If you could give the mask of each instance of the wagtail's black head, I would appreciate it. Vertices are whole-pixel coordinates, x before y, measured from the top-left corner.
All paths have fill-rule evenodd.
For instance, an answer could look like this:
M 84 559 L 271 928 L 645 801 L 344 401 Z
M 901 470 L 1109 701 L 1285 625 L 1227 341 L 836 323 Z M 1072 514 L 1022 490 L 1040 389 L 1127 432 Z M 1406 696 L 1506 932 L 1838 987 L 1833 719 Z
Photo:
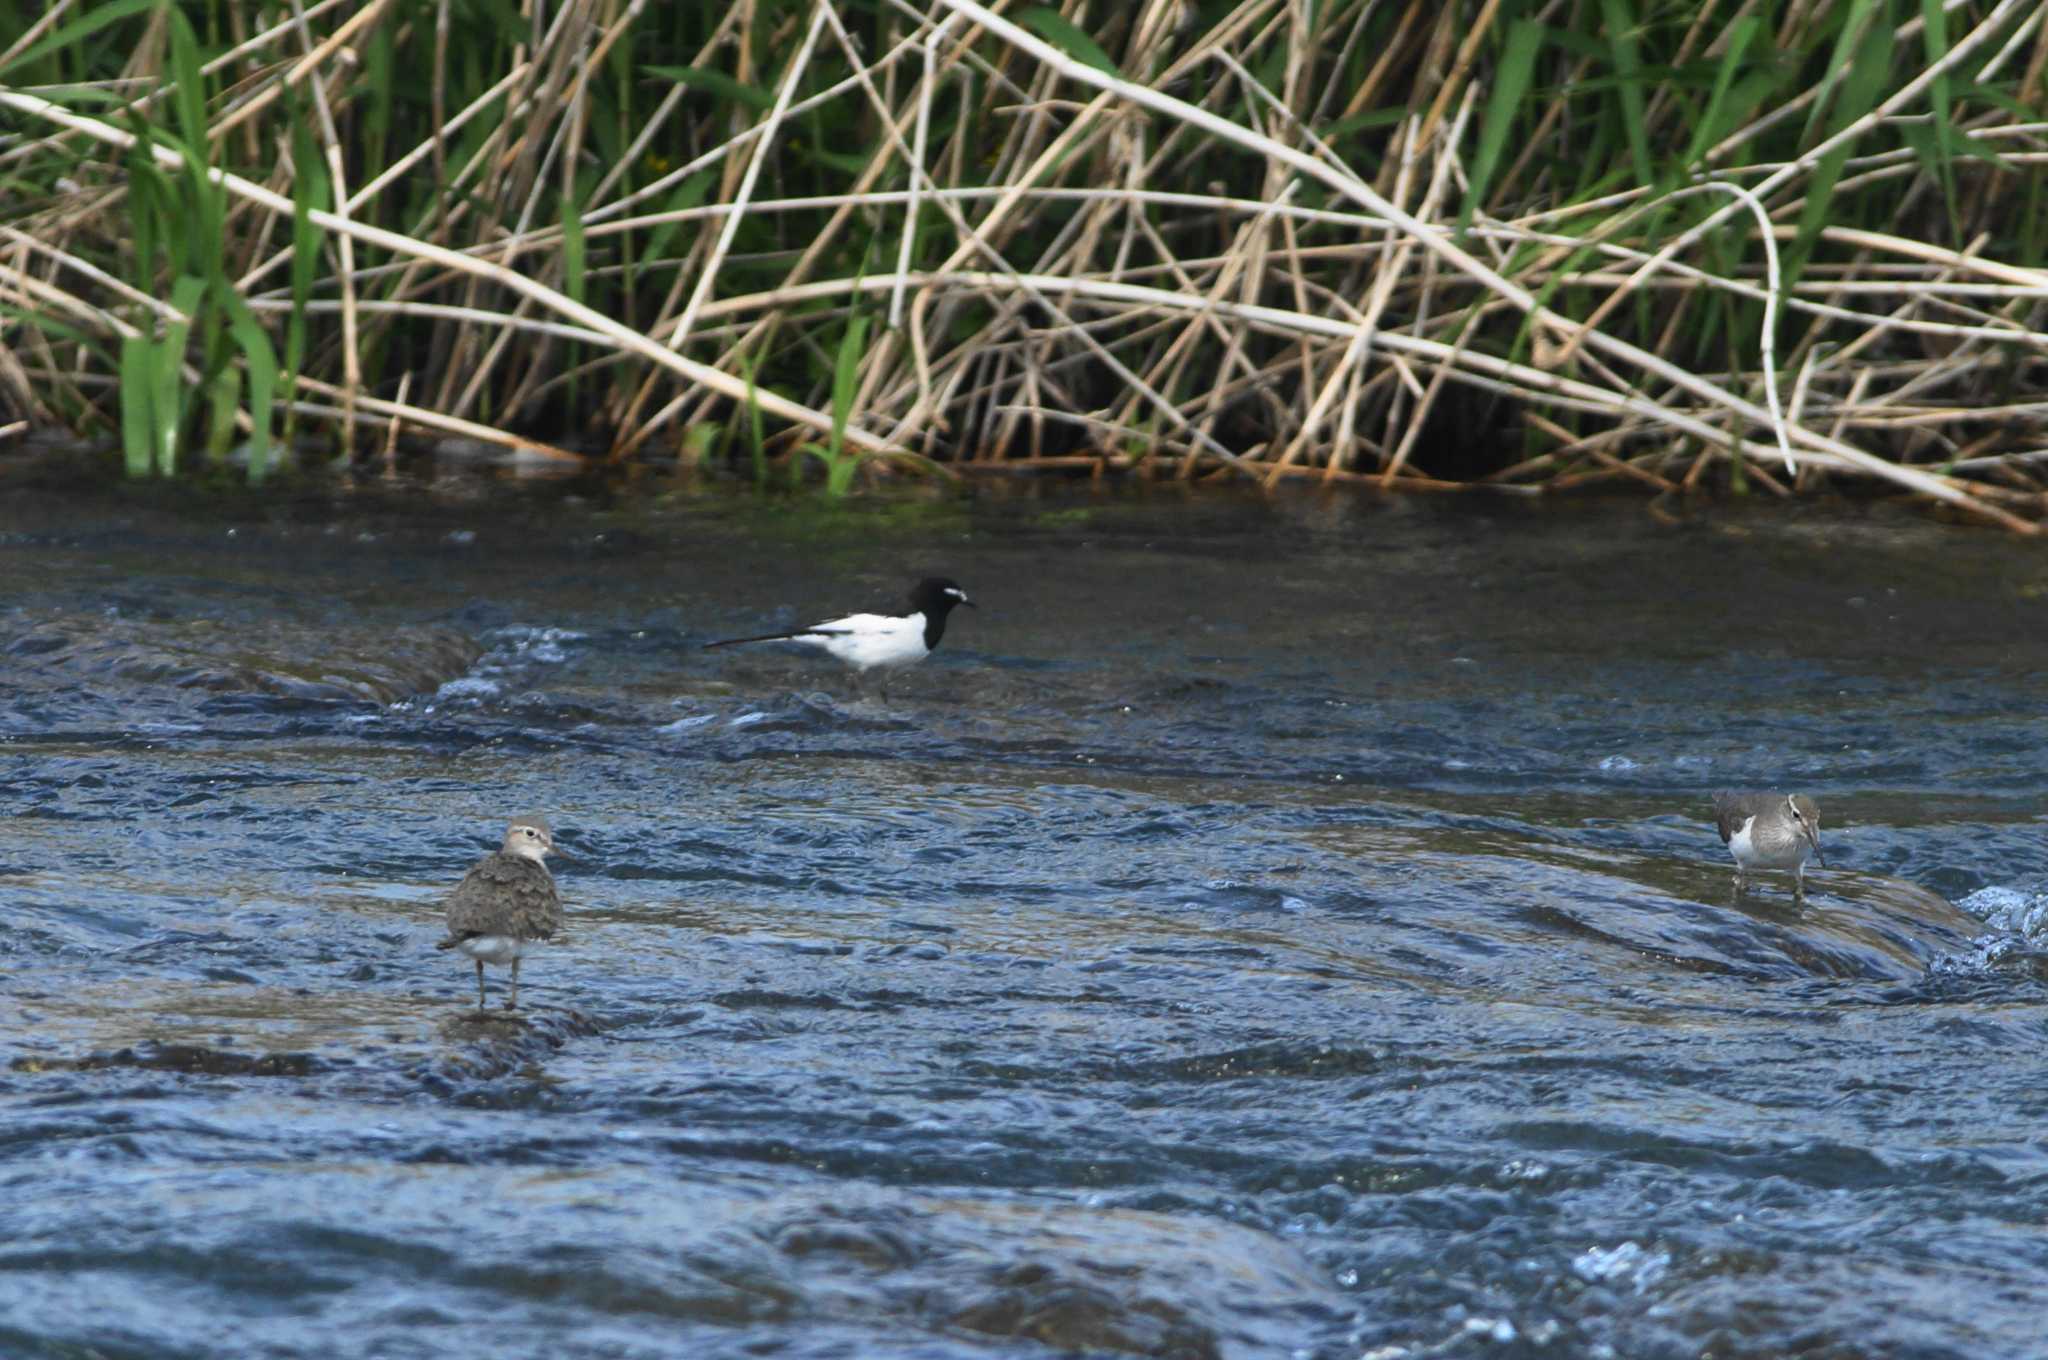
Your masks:
M 957 605 L 976 607 L 961 588 L 949 578 L 928 578 L 918 582 L 910 593 L 910 601 L 913 611 L 924 613 L 929 619 L 942 620 Z

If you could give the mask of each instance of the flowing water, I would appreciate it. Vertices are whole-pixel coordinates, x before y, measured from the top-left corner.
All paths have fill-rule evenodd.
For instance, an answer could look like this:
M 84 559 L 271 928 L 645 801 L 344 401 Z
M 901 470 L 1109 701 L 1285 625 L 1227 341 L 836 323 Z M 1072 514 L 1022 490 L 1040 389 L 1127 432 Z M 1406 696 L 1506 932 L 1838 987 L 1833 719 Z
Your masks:
M 998 498 L 824 512 L 726 503 L 626 505 L 456 486 L 233 512 L 11 499 L 0 532 L 0 1357 L 1342 1357 L 2017 1356 L 2042 1353 L 2041 1282 L 2048 1263 L 2048 1000 L 2034 935 L 2046 931 L 2048 559 L 2035 546 L 1868 512 L 1752 511 L 1666 528 L 1628 507 L 1513 513 L 1418 501 Z M 469 966 L 434 949 L 444 893 L 519 812 L 553 819 L 571 928 L 524 967 L 521 1019 L 479 1018 Z M 974 596 L 933 658 L 873 698 L 795 648 L 702 652 L 703 641 L 891 602 L 924 570 L 955 575 Z M 1797 788 L 1820 801 L 1827 859 L 1802 910 L 1775 874 L 1738 901 L 1707 804 L 1719 786 Z

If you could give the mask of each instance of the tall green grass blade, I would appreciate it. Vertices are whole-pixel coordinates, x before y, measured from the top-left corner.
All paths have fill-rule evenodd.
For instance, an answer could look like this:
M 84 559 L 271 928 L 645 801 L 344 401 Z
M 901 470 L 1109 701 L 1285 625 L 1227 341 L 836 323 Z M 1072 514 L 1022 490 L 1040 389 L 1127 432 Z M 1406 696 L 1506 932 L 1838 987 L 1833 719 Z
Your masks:
M 1873 32 L 1885 31 L 1888 60 L 1889 38 L 1883 10 L 1888 8 L 1888 0 L 1852 0 L 1845 21 L 1838 33 L 1834 47 L 1824 68 L 1825 74 L 1809 109 L 1808 117 L 1799 140 L 1802 145 L 1814 143 L 1819 128 L 1828 126 L 1838 129 L 1848 121 L 1838 117 L 1830 118 L 1835 92 L 1839 85 L 1853 75 L 1862 50 Z
M 1470 185 L 1461 214 L 1461 225 L 1468 223 L 1485 194 L 1517 118 L 1521 114 L 1531 86 L 1535 64 L 1543 44 L 1544 27 L 1529 18 L 1517 20 L 1510 30 L 1488 101 L 1470 177 Z
M 677 213 L 696 208 L 704 202 L 715 181 L 715 173 L 709 169 L 687 177 L 671 191 L 666 200 L 666 212 Z M 648 259 L 666 258 L 671 243 L 681 227 L 681 222 L 672 220 L 658 225 L 648 234 L 643 254 Z
M 562 204 L 562 256 L 564 272 L 564 290 L 572 300 L 583 304 L 586 300 L 587 277 L 586 268 L 587 254 L 580 185 L 577 192 L 563 197 Z
M 1268 91 L 1277 91 L 1283 88 L 1291 55 L 1287 48 L 1275 44 L 1267 52 L 1263 59 L 1254 70 L 1255 77 L 1260 85 Z M 1113 66 L 1106 69 L 1113 75 L 1117 72 Z M 1079 52 L 1071 54 L 1085 60 Z M 1110 60 L 1105 53 L 1103 61 Z M 1047 13 L 1057 13 L 1048 9 Z
M 1602 0 L 1611 51 L 1610 59 L 1618 79 L 1623 121 L 1632 164 L 1638 184 L 1646 186 L 1655 182 L 1645 121 L 1645 102 L 1640 71 L 1640 58 L 1635 16 L 1628 0 Z
M 180 131 L 185 141 L 188 161 L 196 159 L 203 164 L 209 142 L 204 81 L 197 37 L 182 10 L 173 7 L 170 11 L 171 65 L 176 84 L 173 100 Z
M 154 296 L 158 287 L 158 257 L 160 250 L 167 251 L 170 235 L 168 202 L 171 196 L 166 181 L 150 157 L 142 150 L 130 152 L 126 160 L 129 182 L 128 200 L 132 234 L 131 260 L 133 267 L 131 282 L 138 290 Z
M 758 363 L 751 355 L 740 360 L 745 383 L 746 428 L 749 439 L 749 449 L 756 486 L 766 487 L 768 479 L 768 470 L 763 415 L 758 399 L 757 375 Z
M 1950 77 L 1945 69 L 1940 69 L 1929 84 L 1928 95 L 1933 118 L 1933 169 L 1942 188 L 1949 217 L 1952 236 L 1960 236 L 1961 228 L 1951 143 L 1956 133 L 1952 118 Z M 1940 0 L 1922 0 L 1923 45 L 1930 67 L 1939 67 L 1949 50 L 1945 9 Z
M 386 150 L 394 117 L 395 81 L 394 24 L 381 23 L 374 26 L 363 48 L 365 75 L 369 88 L 362 135 L 352 142 L 363 158 L 363 163 L 355 172 L 367 180 L 382 172 L 387 162 Z
M 1738 126 L 1748 110 L 1730 100 L 1751 42 L 1761 30 L 1761 23 L 1754 15 L 1743 17 L 1729 27 L 1724 37 L 1724 49 L 1707 103 L 1696 123 L 1693 136 L 1681 160 L 1684 166 L 1696 166 L 1710 149 Z
M 172 9 L 170 20 L 172 70 L 177 78 L 173 99 L 180 136 L 159 135 L 159 140 L 177 149 L 183 160 L 182 194 L 174 191 L 166 197 L 174 215 L 168 239 L 183 243 L 185 268 L 226 287 L 223 252 L 225 248 L 226 190 L 211 180 L 211 149 L 201 57 L 197 37 L 182 12 Z
M 754 86 L 745 84 L 719 71 L 689 66 L 651 66 L 646 68 L 649 74 L 673 81 L 700 92 L 714 95 L 732 102 L 745 104 L 765 113 L 774 106 L 773 94 Z
M 324 158 L 320 153 L 304 108 L 300 105 L 293 113 L 293 162 L 295 174 L 293 189 L 293 257 L 291 263 L 291 306 L 286 329 L 284 369 L 287 402 L 295 399 L 296 385 L 305 357 L 308 329 L 308 313 L 325 233 L 312 221 L 311 212 L 325 210 L 331 203 L 330 183 Z M 295 429 L 295 417 L 287 410 L 287 431 Z
M 1394 106 L 1363 111 L 1337 120 L 1318 132 L 1324 140 L 1335 143 L 1357 132 L 1396 125 L 1415 111 L 1406 106 Z
M 216 463 L 222 461 L 230 448 L 234 433 L 242 383 L 240 370 L 230 366 L 221 369 L 207 385 L 208 428 L 205 446 L 209 460 Z
M 1117 75 L 1121 73 L 1106 51 L 1091 37 L 1056 10 L 1045 6 L 1035 6 L 1015 15 L 1016 21 L 1068 55 L 1107 74 Z
M 825 490 L 829 498 L 838 499 L 846 495 L 865 458 L 864 454 L 846 450 L 845 434 L 858 388 L 868 320 L 865 314 L 857 310 L 850 316 L 834 360 L 830 420 L 827 444 L 804 443 L 800 451 L 816 458 L 825 465 Z
M 571 191 L 562 198 L 562 265 L 564 273 L 564 290 L 573 301 L 584 305 L 588 300 L 587 246 L 583 216 L 583 199 L 590 186 L 580 178 Z M 580 402 L 581 380 L 572 376 L 567 387 L 567 398 L 572 406 Z M 572 342 L 568 348 L 567 364 L 573 370 L 578 367 L 582 348 Z
M 275 397 L 278 383 L 278 364 L 268 335 L 244 302 L 238 296 L 230 302 L 230 330 L 243 359 L 248 378 L 248 410 L 252 424 L 249 442 L 249 475 L 252 482 L 260 483 L 268 472 Z
M 842 448 L 853 402 L 857 393 L 868 319 L 864 313 L 857 310 L 849 317 L 835 360 L 833 379 L 830 437 L 835 454 Z
M 114 0 L 105 4 L 96 3 L 82 7 L 81 16 L 62 26 L 0 66 L 0 75 L 10 84 L 22 82 L 23 71 L 50 56 L 77 48 L 91 35 L 132 17 L 154 11 L 164 0 Z
M 2044 255 L 2044 244 L 2048 244 L 2048 214 L 2043 213 L 2043 199 L 2041 178 L 2037 175 L 2029 175 L 2025 182 L 2025 194 L 2019 219 L 2022 224 L 2019 237 L 2020 263 L 2026 267 L 2040 268 Z
M 834 152 L 814 142 L 805 142 L 800 149 L 805 158 L 815 164 L 844 175 L 857 175 L 864 171 L 875 156 L 889 154 L 879 143 L 871 152 L 865 154 Z
M 1993 144 L 1973 136 L 1959 127 L 1951 126 L 1942 136 L 1951 156 L 1967 156 L 2003 172 L 2014 173 L 2018 167 L 1995 150 Z
M 172 288 L 170 305 L 179 314 L 166 325 L 164 337 L 155 348 L 151 371 L 154 450 L 156 471 L 162 476 L 175 476 L 184 411 L 181 399 L 183 380 L 182 368 L 188 336 L 206 301 L 208 287 L 205 280 L 189 274 L 180 277 Z
M 132 478 L 146 477 L 154 463 L 156 418 L 153 409 L 156 386 L 153 373 L 154 343 L 148 337 L 138 335 L 123 338 L 120 359 L 120 411 L 125 473 Z
M 1830 128 L 1837 131 L 1847 127 L 1875 106 L 1889 76 L 1892 52 L 1890 28 L 1885 22 L 1866 23 L 1846 74 L 1841 77 Z M 1799 280 L 1816 239 L 1834 211 L 1833 190 L 1855 145 L 1854 138 L 1821 158 L 1806 189 L 1807 198 L 1793 245 L 1784 255 L 1783 282 L 1788 288 Z
M 859 471 L 863 461 L 862 456 L 841 456 L 827 471 L 826 491 L 829 498 L 836 499 L 844 498 L 852 488 L 853 479 Z
M 1987 103 L 2002 109 L 2022 121 L 2030 122 L 2038 118 L 2039 110 L 2016 98 L 2006 89 L 1972 80 L 1961 80 L 1956 87 L 1956 96 L 1962 100 Z

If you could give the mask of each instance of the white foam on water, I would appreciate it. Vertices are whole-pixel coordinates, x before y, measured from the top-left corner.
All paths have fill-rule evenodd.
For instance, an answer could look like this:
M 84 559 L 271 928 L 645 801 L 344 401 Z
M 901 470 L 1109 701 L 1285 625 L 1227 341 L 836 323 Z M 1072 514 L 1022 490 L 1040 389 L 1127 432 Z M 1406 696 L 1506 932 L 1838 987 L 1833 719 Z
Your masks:
M 479 670 L 510 663 L 560 664 L 568 659 L 568 652 L 563 644 L 585 640 L 587 634 L 555 627 L 516 625 L 495 630 L 486 636 L 493 639 L 493 646 L 478 663 Z
M 1663 1277 L 1672 1261 L 1668 1253 L 1647 1251 L 1632 1241 L 1625 1241 L 1610 1249 L 1590 1248 L 1574 1259 L 1571 1267 L 1574 1273 L 1590 1282 L 1625 1282 L 1638 1292 L 1642 1292 Z
M 496 681 L 472 674 L 459 677 L 444 683 L 434 694 L 435 701 L 452 701 L 464 699 L 488 699 L 502 694 L 502 688 Z
M 436 701 L 483 701 L 500 697 L 508 691 L 508 678 L 533 666 L 562 664 L 570 659 L 570 644 L 586 639 L 587 634 L 550 626 L 516 625 L 493 630 L 485 635 L 488 646 L 465 674 L 443 684 L 433 697 Z M 510 688 L 528 688 L 524 681 L 509 683 Z
M 2031 892 L 2004 886 L 1994 886 L 1976 890 L 1955 903 L 1958 908 L 1977 917 L 1993 928 L 2036 941 L 2048 939 L 2048 893 Z

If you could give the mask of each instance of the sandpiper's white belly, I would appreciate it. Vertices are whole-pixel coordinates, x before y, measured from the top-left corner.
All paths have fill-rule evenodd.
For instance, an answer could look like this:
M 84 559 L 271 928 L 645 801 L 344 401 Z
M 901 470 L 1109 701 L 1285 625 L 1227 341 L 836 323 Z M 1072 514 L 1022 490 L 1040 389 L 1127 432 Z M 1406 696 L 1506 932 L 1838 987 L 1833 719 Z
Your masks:
M 1799 868 L 1811 857 L 1812 847 L 1803 837 L 1795 836 L 1788 842 L 1767 849 L 1756 842 L 1751 834 L 1757 819 L 1752 816 L 1731 834 L 1729 848 L 1738 865 L 1743 869 L 1760 868 L 1794 870 Z
M 525 942 L 509 936 L 483 935 L 463 939 L 455 947 L 469 957 L 492 965 L 506 966 L 525 952 Z

